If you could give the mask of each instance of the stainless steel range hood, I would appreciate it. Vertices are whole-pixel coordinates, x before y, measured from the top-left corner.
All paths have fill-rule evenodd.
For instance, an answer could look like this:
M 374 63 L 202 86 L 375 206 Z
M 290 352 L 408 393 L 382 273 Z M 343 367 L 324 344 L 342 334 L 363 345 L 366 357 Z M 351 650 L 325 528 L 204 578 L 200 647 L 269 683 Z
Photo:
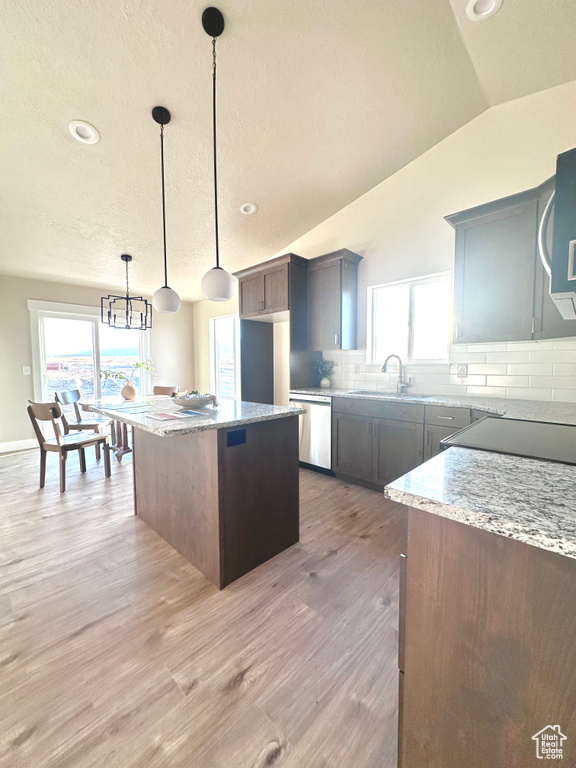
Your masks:
M 576 265 L 575 261 L 576 235 L 576 148 L 559 155 L 557 159 L 557 168 L 555 180 L 556 188 L 547 205 L 540 224 L 538 239 L 540 256 L 545 269 L 550 277 L 550 294 L 563 319 L 576 319 Z M 552 232 L 552 246 L 550 249 L 550 236 Z

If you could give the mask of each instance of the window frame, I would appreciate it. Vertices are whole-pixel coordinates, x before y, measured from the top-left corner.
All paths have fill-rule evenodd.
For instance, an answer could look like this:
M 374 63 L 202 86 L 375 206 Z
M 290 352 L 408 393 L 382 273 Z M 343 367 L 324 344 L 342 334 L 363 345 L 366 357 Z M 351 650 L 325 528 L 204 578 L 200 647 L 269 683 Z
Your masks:
M 412 357 L 414 342 L 413 334 L 414 324 L 414 307 L 413 294 L 414 286 L 430 283 L 439 282 L 446 278 L 450 288 L 449 324 L 451 328 L 452 316 L 453 277 L 450 270 L 444 271 L 407 279 L 400 280 L 369 286 L 367 290 L 366 364 L 379 364 L 384 361 L 374 360 L 374 291 L 383 288 L 391 287 L 397 285 L 407 285 L 409 293 L 408 304 L 408 334 L 407 345 L 408 355 L 405 363 L 422 365 L 446 364 L 449 360 L 450 334 L 448 334 L 446 349 L 446 356 L 442 358 L 416 358 Z
M 241 376 L 240 353 L 240 334 L 241 330 L 239 314 L 230 314 L 214 317 L 209 319 L 209 343 L 210 371 L 210 389 L 211 393 L 222 399 L 237 401 L 241 401 Z M 216 362 L 218 357 L 217 352 L 217 323 L 222 320 L 232 318 L 234 321 L 234 361 L 235 395 L 233 396 L 219 394 L 218 389 L 219 386 Z
M 44 401 L 43 363 L 45 359 L 43 318 L 49 317 L 92 322 L 94 357 L 95 399 L 101 399 L 101 381 L 100 338 L 99 331 L 101 323 L 99 307 L 33 300 L 28 300 L 28 306 L 31 322 L 32 366 L 34 397 L 37 402 Z M 150 339 L 148 330 L 137 330 L 140 335 L 139 352 L 139 362 L 149 359 Z M 143 390 L 152 391 L 152 378 L 147 371 L 143 371 L 141 380 Z

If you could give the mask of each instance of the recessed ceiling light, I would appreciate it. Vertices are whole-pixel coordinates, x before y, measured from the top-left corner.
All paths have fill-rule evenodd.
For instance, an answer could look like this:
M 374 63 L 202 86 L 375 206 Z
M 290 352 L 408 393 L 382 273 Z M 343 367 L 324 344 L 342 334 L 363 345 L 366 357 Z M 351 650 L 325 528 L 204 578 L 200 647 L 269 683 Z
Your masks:
M 469 19 L 473 21 L 481 21 L 489 18 L 498 12 L 502 6 L 503 0 L 469 0 L 466 9 L 466 13 Z
M 252 215 L 258 211 L 258 205 L 254 203 L 246 203 L 242 205 L 241 204 L 240 209 L 241 213 L 245 215 Z
M 94 144 L 98 142 L 100 138 L 98 130 L 90 124 L 84 121 L 75 120 L 69 123 L 69 129 L 72 136 L 81 143 L 90 144 Z

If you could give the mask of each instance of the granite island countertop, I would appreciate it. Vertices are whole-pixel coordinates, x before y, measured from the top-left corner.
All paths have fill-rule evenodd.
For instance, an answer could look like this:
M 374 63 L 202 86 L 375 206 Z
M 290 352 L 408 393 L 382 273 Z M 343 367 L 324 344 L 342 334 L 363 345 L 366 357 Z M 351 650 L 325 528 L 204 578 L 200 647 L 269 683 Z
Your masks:
M 457 447 L 452 447 L 436 456 L 385 487 L 385 496 L 399 503 L 576 559 L 576 466 Z
M 220 399 L 219 408 L 198 409 L 198 414 L 178 418 L 175 414 L 181 413 L 183 409 L 167 397 L 140 397 L 133 401 L 123 401 L 119 399 L 95 401 L 82 404 L 85 409 L 162 437 L 187 434 L 212 429 L 230 427 L 294 416 L 305 412 L 304 408 L 290 407 Z
M 576 403 L 500 398 L 465 395 L 430 395 L 414 393 L 406 393 L 399 395 L 394 392 L 383 391 L 376 394 L 358 394 L 353 390 L 330 388 L 291 389 L 290 395 L 325 395 L 329 396 L 356 399 L 382 400 L 429 405 L 439 405 L 481 410 L 493 414 L 515 419 L 570 424 L 576 425 Z

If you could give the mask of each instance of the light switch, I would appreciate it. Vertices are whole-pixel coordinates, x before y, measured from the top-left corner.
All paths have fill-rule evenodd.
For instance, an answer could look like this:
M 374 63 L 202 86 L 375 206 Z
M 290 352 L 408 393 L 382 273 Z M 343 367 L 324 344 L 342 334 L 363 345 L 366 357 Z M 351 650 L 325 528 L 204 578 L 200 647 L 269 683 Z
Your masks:
M 31 367 L 29 366 L 23 366 L 22 371 L 23 375 L 26 376 L 30 376 L 31 374 Z

